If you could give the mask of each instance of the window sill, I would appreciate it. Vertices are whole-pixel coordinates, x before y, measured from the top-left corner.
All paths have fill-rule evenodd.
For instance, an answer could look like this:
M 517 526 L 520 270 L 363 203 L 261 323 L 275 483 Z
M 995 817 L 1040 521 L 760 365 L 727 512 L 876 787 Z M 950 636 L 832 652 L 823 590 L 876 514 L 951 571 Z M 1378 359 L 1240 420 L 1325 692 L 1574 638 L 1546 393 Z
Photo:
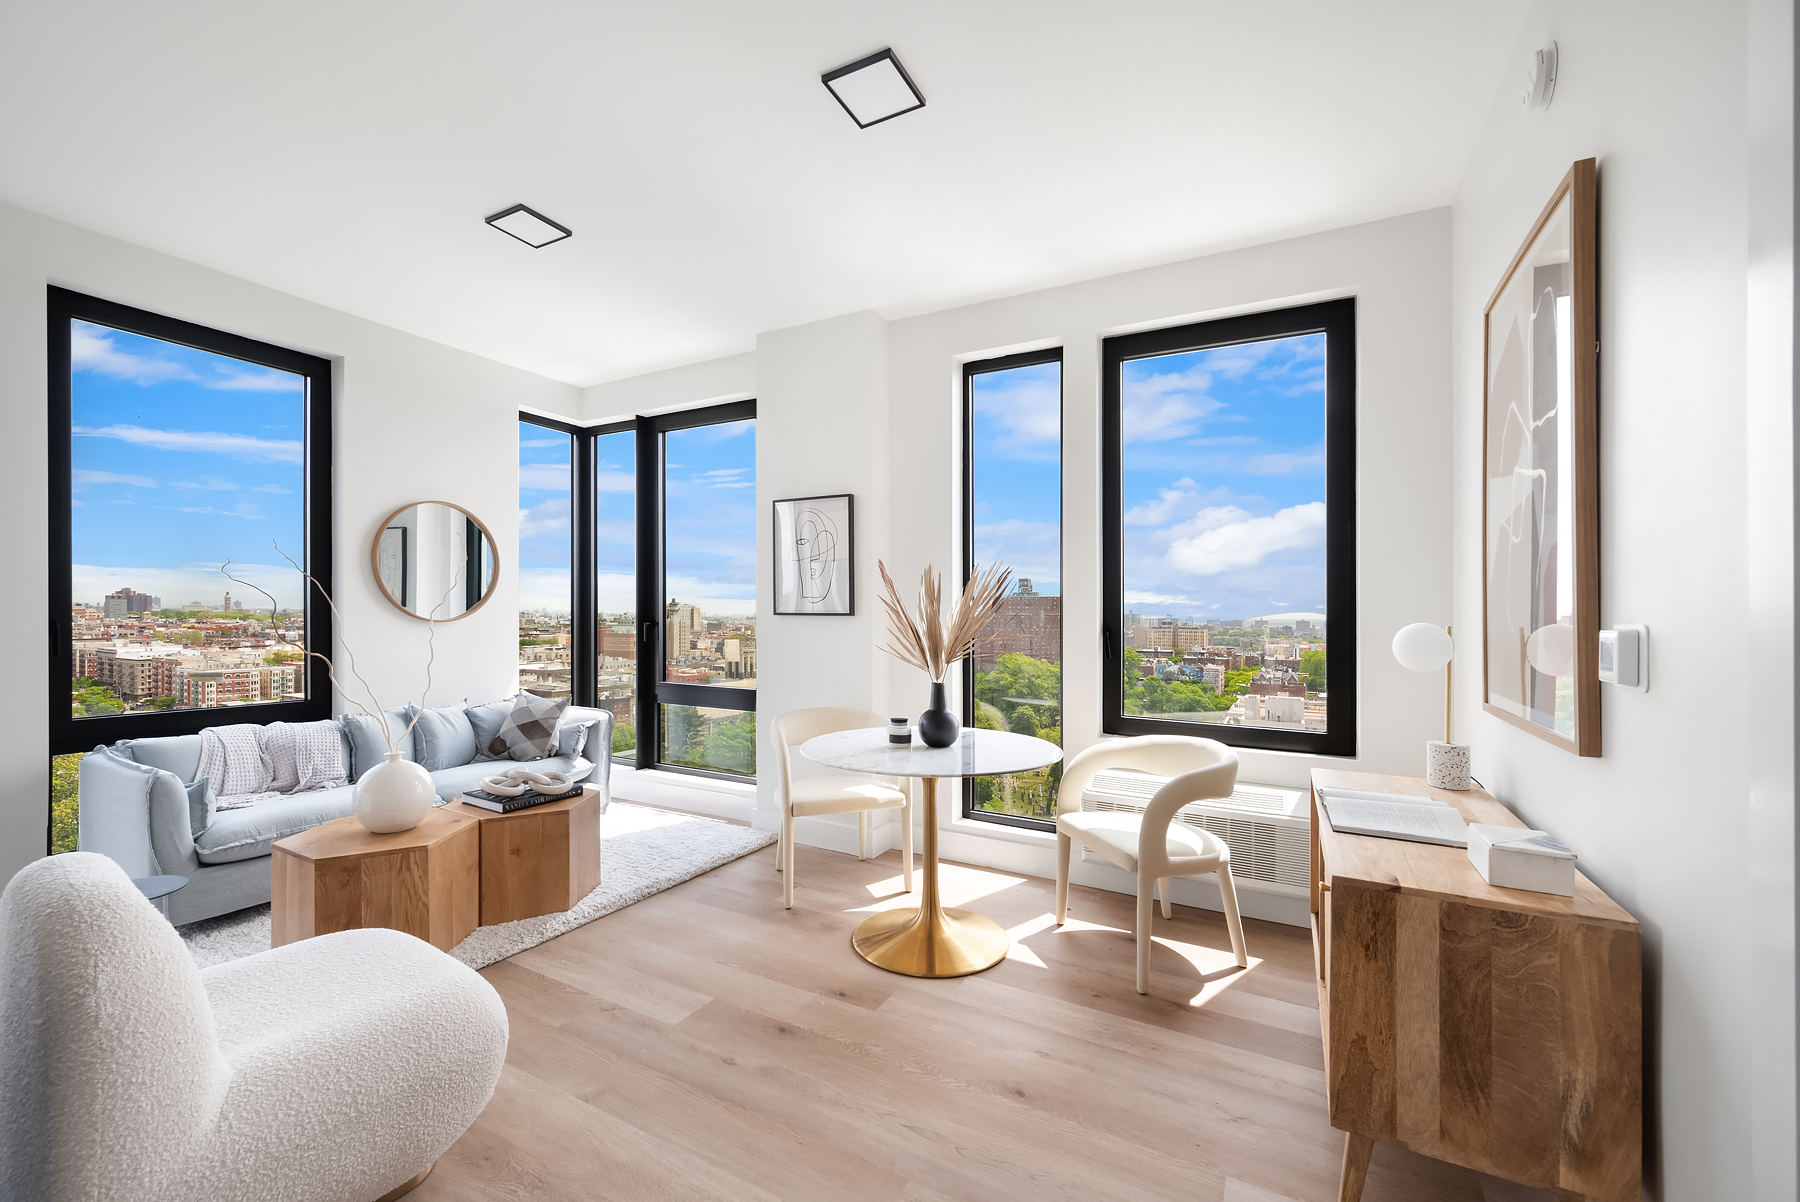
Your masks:
M 757 796 L 755 783 L 728 781 L 654 769 L 639 770 L 615 764 L 611 778 L 611 795 L 618 800 L 749 823 L 753 819 Z
M 1042 831 L 957 816 L 950 819 L 941 829 L 954 834 L 975 836 L 1037 847 L 1055 847 L 1057 835 L 1052 831 Z

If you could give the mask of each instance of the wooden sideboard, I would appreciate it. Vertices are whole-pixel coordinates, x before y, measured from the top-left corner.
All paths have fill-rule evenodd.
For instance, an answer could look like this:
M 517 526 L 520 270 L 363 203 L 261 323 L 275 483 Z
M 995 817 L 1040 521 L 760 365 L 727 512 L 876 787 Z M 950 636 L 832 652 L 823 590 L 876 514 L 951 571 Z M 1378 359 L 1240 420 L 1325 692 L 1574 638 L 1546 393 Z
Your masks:
M 1320 786 L 1431 796 L 1456 805 L 1470 822 L 1523 827 L 1510 810 L 1483 791 L 1431 790 L 1419 779 L 1315 769 L 1312 774 L 1312 911 L 1331 1124 L 1347 1133 L 1339 1202 L 1359 1202 L 1374 1140 L 1389 1141 L 1426 1155 L 1574 1199 L 1639 1202 L 1642 1149 L 1642 1038 L 1640 929 L 1636 921 L 1579 872 L 1573 898 L 1489 886 L 1462 849 L 1336 833 L 1325 819 L 1316 792 Z

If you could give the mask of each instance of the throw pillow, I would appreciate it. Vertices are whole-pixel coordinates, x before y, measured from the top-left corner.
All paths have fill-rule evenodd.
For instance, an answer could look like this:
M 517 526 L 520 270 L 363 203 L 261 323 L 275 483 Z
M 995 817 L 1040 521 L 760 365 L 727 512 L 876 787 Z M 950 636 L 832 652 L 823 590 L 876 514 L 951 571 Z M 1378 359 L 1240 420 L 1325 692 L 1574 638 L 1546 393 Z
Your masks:
M 493 756 L 505 755 L 516 761 L 527 761 L 548 757 L 555 741 L 557 725 L 569 702 L 569 698 L 553 699 L 539 697 L 529 693 L 521 693 L 516 699 L 512 710 L 495 737 L 485 749 Z
M 560 757 L 565 757 L 573 761 L 581 756 L 591 728 L 588 722 L 567 722 L 559 726 L 556 736 L 555 754 Z
M 465 712 L 465 703 L 456 704 L 428 709 L 419 714 L 414 729 L 417 760 L 428 772 L 469 764 L 476 756 L 476 734 Z
M 380 727 L 374 718 L 362 712 L 346 712 L 337 719 L 348 737 L 351 753 L 352 780 L 358 779 L 371 768 L 384 760 L 388 749 Z M 416 760 L 414 732 L 406 730 L 413 716 L 413 706 L 405 705 L 384 711 L 381 715 L 392 735 L 397 737 L 402 759 Z
M 209 778 L 203 777 L 185 786 L 188 800 L 191 830 L 192 835 L 197 838 L 209 828 L 213 820 L 216 808 L 216 801 Z
M 472 762 L 480 762 L 509 758 L 504 750 L 498 755 L 491 754 L 488 750 L 512 711 L 515 699 L 510 697 L 499 701 L 466 707 L 465 714 L 473 728 L 476 749 Z

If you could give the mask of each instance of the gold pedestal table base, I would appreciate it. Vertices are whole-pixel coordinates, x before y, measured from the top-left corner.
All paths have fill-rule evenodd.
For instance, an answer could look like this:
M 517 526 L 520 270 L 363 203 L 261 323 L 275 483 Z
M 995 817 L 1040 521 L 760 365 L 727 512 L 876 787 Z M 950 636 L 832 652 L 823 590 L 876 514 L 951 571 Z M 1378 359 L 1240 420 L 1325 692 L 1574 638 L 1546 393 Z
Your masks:
M 1005 959 L 1010 943 L 1007 933 L 994 921 L 966 909 L 944 909 L 939 896 L 936 810 L 937 778 L 923 777 L 923 859 L 921 905 L 916 909 L 895 909 L 877 913 L 858 926 L 853 936 L 853 947 L 869 962 L 888 971 L 924 978 L 952 978 L 982 971 Z

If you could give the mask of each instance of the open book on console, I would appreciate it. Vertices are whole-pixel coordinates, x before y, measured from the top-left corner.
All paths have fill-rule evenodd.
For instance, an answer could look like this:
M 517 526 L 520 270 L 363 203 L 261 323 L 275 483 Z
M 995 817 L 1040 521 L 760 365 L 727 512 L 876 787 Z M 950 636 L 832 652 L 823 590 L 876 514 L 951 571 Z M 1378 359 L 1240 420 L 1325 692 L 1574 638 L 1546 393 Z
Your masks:
M 1446 802 L 1429 797 L 1321 787 L 1317 791 L 1332 829 L 1337 832 L 1449 846 L 1468 847 L 1468 824 L 1458 809 Z

